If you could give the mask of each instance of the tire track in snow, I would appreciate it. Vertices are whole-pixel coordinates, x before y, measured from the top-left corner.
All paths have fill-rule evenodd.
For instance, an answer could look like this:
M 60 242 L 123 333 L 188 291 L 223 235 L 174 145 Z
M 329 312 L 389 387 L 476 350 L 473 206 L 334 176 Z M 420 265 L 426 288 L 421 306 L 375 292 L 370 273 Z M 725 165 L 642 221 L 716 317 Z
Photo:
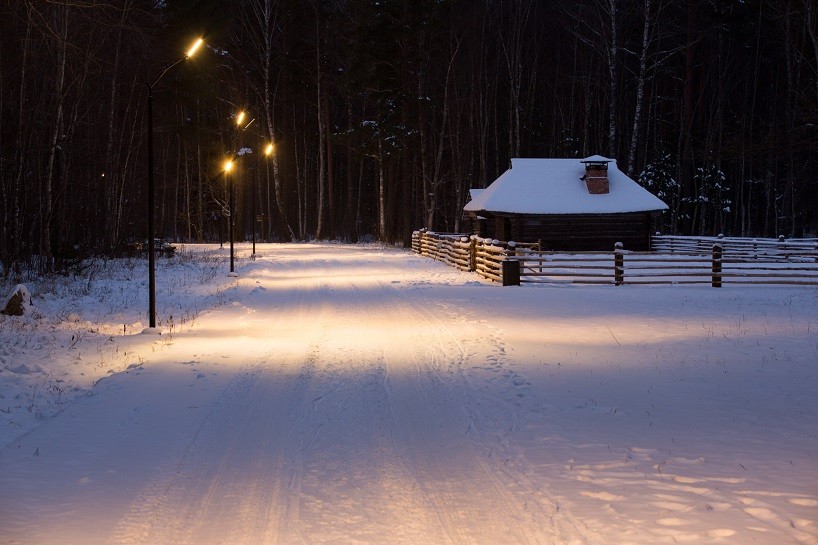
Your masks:
M 165 543 L 170 544 L 232 542 L 276 542 L 285 525 L 297 519 L 297 509 L 293 509 L 294 486 L 299 478 L 295 454 L 285 449 L 295 441 L 287 438 L 298 434 L 297 421 L 314 369 L 314 349 L 325 323 L 326 305 L 320 304 L 315 289 L 303 294 L 296 315 L 280 316 L 276 328 L 280 331 L 291 330 L 306 339 L 312 338 L 305 352 L 297 347 L 289 353 L 273 353 L 240 372 L 226 388 L 178 460 L 162 473 L 133 503 L 130 512 L 118 526 L 114 534 L 117 544 Z M 277 366 L 275 372 L 268 368 L 271 362 Z
M 418 481 L 422 482 L 438 506 L 437 511 L 455 543 L 580 543 L 584 541 L 579 531 L 559 510 L 558 506 L 533 485 L 509 451 L 505 439 L 513 430 L 519 417 L 517 408 L 510 405 L 495 394 L 477 386 L 467 372 L 468 358 L 484 356 L 480 352 L 502 349 L 504 343 L 497 330 L 492 333 L 493 343 L 488 347 L 474 347 L 475 353 L 467 349 L 468 339 L 481 338 L 483 326 L 466 320 L 466 337 L 461 341 L 435 312 L 400 295 L 402 303 L 394 307 L 395 314 L 413 315 L 415 338 L 410 342 L 421 349 L 415 357 L 418 381 L 414 387 L 422 391 L 427 403 L 419 407 L 412 399 L 418 396 L 412 391 L 393 396 L 396 429 L 409 432 L 399 438 L 400 447 L 413 462 Z M 437 459 L 455 459 L 457 472 L 446 466 L 443 471 L 435 470 Z M 422 429 L 410 424 L 415 420 L 435 422 L 434 429 Z M 441 420 L 441 413 L 445 413 L 448 423 Z
M 470 359 L 496 354 L 502 346 L 502 333 L 494 330 L 487 348 L 484 339 L 486 325 L 462 319 L 456 324 L 438 309 L 408 300 L 401 291 L 382 283 L 361 285 L 355 280 L 320 281 L 302 297 L 300 310 L 278 316 L 275 329 L 297 332 L 298 341 L 285 353 L 274 353 L 239 374 L 225 391 L 180 458 L 139 496 L 116 532 L 117 543 L 336 543 L 340 542 L 433 544 L 504 543 L 581 543 L 585 541 L 550 499 L 528 480 L 507 443 L 520 411 L 495 390 L 512 386 L 469 374 Z
M 316 395 L 309 417 L 313 422 L 308 428 L 317 428 L 317 423 L 323 424 L 301 451 L 304 468 L 302 499 L 301 536 L 310 543 L 336 543 L 349 541 L 403 543 L 445 543 L 445 537 L 436 527 L 423 496 L 407 469 L 391 447 L 389 421 L 386 415 L 385 371 L 380 343 L 384 340 L 385 328 L 373 314 L 373 298 L 351 282 L 343 282 L 333 288 L 333 331 L 319 351 L 319 372 L 313 385 Z M 384 306 L 378 295 L 377 308 Z

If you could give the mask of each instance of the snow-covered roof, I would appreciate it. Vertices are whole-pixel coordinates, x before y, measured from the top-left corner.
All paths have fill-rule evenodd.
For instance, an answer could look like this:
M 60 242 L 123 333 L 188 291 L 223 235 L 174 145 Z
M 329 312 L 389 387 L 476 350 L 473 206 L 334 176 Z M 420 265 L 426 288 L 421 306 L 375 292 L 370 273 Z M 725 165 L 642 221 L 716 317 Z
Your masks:
M 469 191 L 470 199 L 473 200 L 479 196 L 484 190 L 485 189 L 479 188 L 471 188 L 473 189 L 469 189 Z
M 585 166 L 580 159 L 543 159 L 517 158 L 512 160 L 512 167 L 503 174 L 464 207 L 465 211 L 540 215 L 547 214 L 582 214 L 621 213 L 666 210 L 668 206 L 618 169 L 614 160 L 608 165 L 609 194 L 589 194 L 586 184 L 581 178 L 585 175 Z

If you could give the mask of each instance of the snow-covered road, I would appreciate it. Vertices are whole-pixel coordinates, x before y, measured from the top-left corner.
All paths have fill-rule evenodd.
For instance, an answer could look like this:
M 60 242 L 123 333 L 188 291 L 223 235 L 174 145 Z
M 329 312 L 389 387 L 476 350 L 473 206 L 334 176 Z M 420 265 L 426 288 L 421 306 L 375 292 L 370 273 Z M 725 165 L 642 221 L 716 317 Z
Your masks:
M 320 245 L 265 245 L 258 259 L 240 261 L 240 278 L 221 287 L 221 305 L 203 312 L 192 325 L 160 338 L 127 335 L 111 339 L 134 364 L 100 380 L 92 390 L 0 451 L 0 542 L 40 544 L 381 543 L 443 544 L 584 543 L 818 543 L 818 358 L 816 289 L 735 290 L 559 287 L 501 288 L 405 252 L 362 246 Z

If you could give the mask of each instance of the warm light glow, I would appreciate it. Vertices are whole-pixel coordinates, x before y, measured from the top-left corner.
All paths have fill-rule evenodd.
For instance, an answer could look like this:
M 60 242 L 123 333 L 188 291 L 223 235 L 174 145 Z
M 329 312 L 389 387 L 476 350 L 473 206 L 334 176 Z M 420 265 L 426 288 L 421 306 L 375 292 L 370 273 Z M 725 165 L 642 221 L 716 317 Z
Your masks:
M 244 111 L 240 111 L 237 116 L 236 119 L 236 124 L 240 127 L 245 117 L 245 113 Z
M 193 56 L 203 43 L 204 42 L 203 38 L 199 38 L 190 48 L 185 55 L 189 58 Z
M 270 143 L 266 148 L 264 154 L 267 156 L 271 156 L 274 151 L 274 144 L 272 143 Z
M 227 160 L 224 165 L 224 172 L 229 172 L 232 170 L 233 166 L 233 161 L 231 160 Z

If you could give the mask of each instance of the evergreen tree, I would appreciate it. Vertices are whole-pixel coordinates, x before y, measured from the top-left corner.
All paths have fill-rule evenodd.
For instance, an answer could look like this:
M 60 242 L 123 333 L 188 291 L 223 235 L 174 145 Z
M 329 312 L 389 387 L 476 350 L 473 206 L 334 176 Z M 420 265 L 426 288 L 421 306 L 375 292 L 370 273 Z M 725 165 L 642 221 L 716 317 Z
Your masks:
M 674 176 L 677 171 L 677 163 L 671 154 L 666 152 L 659 152 L 654 160 L 646 165 L 644 170 L 638 176 L 638 183 L 668 204 L 670 210 L 662 215 L 662 228 L 675 234 L 679 217 L 677 211 L 679 200 L 680 185 Z

